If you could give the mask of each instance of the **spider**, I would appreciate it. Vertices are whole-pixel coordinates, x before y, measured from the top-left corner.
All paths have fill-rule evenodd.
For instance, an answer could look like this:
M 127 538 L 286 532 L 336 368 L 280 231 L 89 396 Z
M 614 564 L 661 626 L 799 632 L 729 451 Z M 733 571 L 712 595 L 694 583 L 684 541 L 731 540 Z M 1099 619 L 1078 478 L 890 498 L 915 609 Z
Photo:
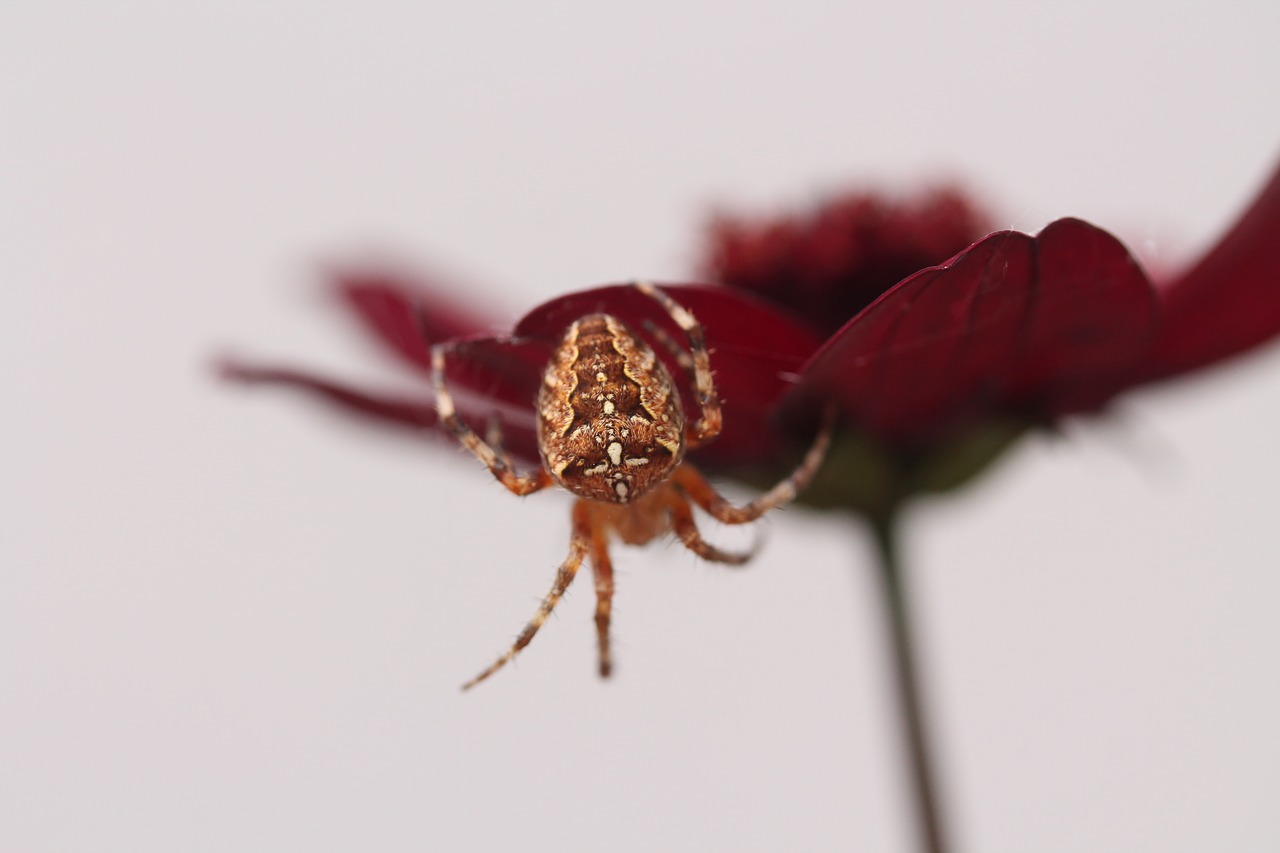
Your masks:
M 699 408 L 697 419 L 688 423 L 671 375 L 649 345 L 613 315 L 598 313 L 581 317 L 569 326 L 545 370 L 537 401 L 537 439 L 543 466 L 529 473 L 516 473 L 502 449 L 499 435 L 483 439 L 458 417 L 444 377 L 450 342 L 433 346 L 432 360 L 439 421 L 514 494 L 524 496 L 556 484 L 576 495 L 568 554 L 534 616 L 505 653 L 462 687 L 467 690 L 497 672 L 529 644 L 567 590 L 585 558 L 591 562 L 595 585 L 599 675 L 607 678 L 611 673 L 610 624 L 614 582 L 608 546 L 611 535 L 630 545 L 643 545 L 671 531 L 690 551 L 710 562 L 732 565 L 746 564 L 754 552 L 729 552 L 705 542 L 695 523 L 691 502 L 722 523 L 733 525 L 750 522 L 794 499 L 816 474 L 830 442 L 832 419 L 829 415 L 796 470 L 752 502 L 737 507 L 721 496 L 693 465 L 684 461 L 685 453 L 716 438 L 723 422 L 702 327 L 690 312 L 652 284 L 641 282 L 632 285 L 641 293 L 658 302 L 688 339 L 688 353 L 654 326 L 654 335 L 691 377 Z

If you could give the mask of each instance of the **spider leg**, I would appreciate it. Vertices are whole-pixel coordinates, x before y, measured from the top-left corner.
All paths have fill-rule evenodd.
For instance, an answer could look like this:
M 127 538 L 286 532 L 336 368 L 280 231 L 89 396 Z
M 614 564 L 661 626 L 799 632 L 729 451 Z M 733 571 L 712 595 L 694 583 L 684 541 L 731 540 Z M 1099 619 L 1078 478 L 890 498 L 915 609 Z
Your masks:
M 589 503 L 585 501 L 577 501 L 573 510 L 573 525 L 569 553 L 559 569 L 552 587 L 540 604 L 538 609 L 507 652 L 481 673 L 463 685 L 462 689 L 467 690 L 486 679 L 513 659 L 533 638 L 549 617 L 571 583 L 591 545 L 594 532 Z
M 504 454 L 482 439 L 457 416 L 453 400 L 445 382 L 445 359 L 451 349 L 451 344 L 443 343 L 432 346 L 432 361 L 437 409 L 441 424 L 453 434 L 459 442 L 476 456 L 507 489 L 518 495 L 527 495 L 552 485 L 554 481 L 547 471 L 540 469 L 530 474 L 517 474 L 508 462 Z
M 596 608 L 595 619 L 598 642 L 599 673 L 602 678 L 610 677 L 612 667 L 610 632 L 612 601 L 615 587 L 613 569 L 608 549 L 607 529 L 598 524 L 592 533 L 589 551 L 596 591 Z
M 697 387 L 697 373 L 693 357 L 662 327 L 651 321 L 646 321 L 644 325 L 645 331 L 661 346 L 669 352 L 679 366 L 685 373 L 692 387 Z M 714 434 L 699 438 L 696 433 L 686 436 L 685 450 L 693 450 L 715 438 Z
M 684 495 L 676 490 L 670 490 L 667 505 L 673 530 L 684 546 L 701 558 L 710 562 L 736 566 L 745 564 L 756 554 L 758 543 L 748 552 L 734 552 L 722 550 L 705 541 L 696 525 L 692 509 Z
M 672 476 L 673 481 L 692 501 L 717 520 L 726 524 L 741 524 L 754 521 L 770 510 L 789 503 L 807 486 L 820 467 L 829 446 L 835 421 L 834 409 L 828 409 L 820 430 L 801 462 L 788 477 L 754 500 L 741 506 L 735 506 L 722 496 L 695 467 L 688 464 L 679 466 Z
M 493 448 L 501 463 L 508 468 L 513 468 L 512 460 L 505 449 L 503 428 L 500 417 L 495 413 L 488 419 L 485 436 L 485 441 Z
M 680 345 L 670 333 L 651 320 L 646 320 L 643 325 L 646 332 L 666 350 L 675 360 L 681 369 L 685 371 L 690 382 L 696 382 L 695 364 L 691 355 L 684 349 Z
M 689 311 L 674 301 L 671 297 L 648 282 L 636 282 L 634 286 L 642 293 L 659 302 L 673 320 L 687 335 L 693 366 L 694 386 L 700 409 L 700 417 L 687 428 L 691 445 L 703 444 L 718 435 L 722 427 L 722 414 L 719 399 L 715 389 L 703 327 Z

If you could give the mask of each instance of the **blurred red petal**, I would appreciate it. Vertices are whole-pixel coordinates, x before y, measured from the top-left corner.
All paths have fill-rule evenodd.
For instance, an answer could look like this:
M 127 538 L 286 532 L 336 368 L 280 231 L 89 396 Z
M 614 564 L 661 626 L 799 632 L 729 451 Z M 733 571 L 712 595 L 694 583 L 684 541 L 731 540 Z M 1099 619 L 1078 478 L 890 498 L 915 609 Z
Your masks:
M 1276 170 L 1258 198 L 1209 253 L 1162 292 L 1165 305 L 1162 331 L 1150 358 L 1146 378 L 1160 378 L 1189 371 L 1238 354 L 1280 334 L 1280 169 Z
M 762 300 L 727 288 L 703 285 L 662 285 L 663 289 L 698 318 L 705 328 L 717 386 L 724 408 L 724 429 L 719 439 L 697 452 L 697 459 L 712 465 L 768 460 L 789 449 L 790 442 L 775 420 L 776 404 L 790 388 L 801 365 L 822 344 L 820 335 Z M 657 303 L 627 285 L 614 285 L 568 294 L 537 307 L 516 324 L 515 336 L 557 342 L 574 319 L 593 313 L 609 313 L 621 319 L 636 332 L 647 337 L 680 384 L 687 411 L 696 411 L 688 381 L 668 351 L 648 330 L 656 325 L 683 348 L 687 338 Z
M 433 343 L 490 332 L 495 328 L 495 323 L 480 311 L 464 307 L 440 294 L 447 289 L 420 281 L 412 281 L 385 273 L 340 273 L 337 277 L 339 293 L 367 328 L 388 347 L 411 365 L 431 375 L 430 347 Z
M 896 286 L 843 327 L 804 368 L 802 384 L 793 393 L 793 402 L 819 396 L 839 400 L 849 418 L 892 443 L 914 444 L 942 436 L 963 421 L 999 409 L 1054 414 L 1089 406 L 1115 374 L 1130 368 L 1150 344 L 1158 316 L 1155 295 L 1145 275 L 1116 238 L 1080 220 L 1064 219 L 1050 224 L 1035 238 L 1015 232 L 993 233 L 944 264 L 921 271 Z
M 1011 400 L 1030 405 L 1034 411 L 1053 415 L 1096 408 L 1112 394 L 1117 378 L 1130 374 L 1136 364 L 1147 355 L 1156 338 L 1162 318 L 1159 297 L 1142 268 L 1119 241 L 1109 233 L 1078 219 L 1062 219 L 1050 224 L 1034 239 L 1038 252 L 1037 278 L 1032 279 L 1034 305 L 1024 324 L 1024 339 L 1010 367 L 1007 395 Z
M 438 424 L 434 402 L 410 398 L 373 395 L 340 383 L 299 370 L 243 364 L 238 362 L 228 362 L 220 366 L 220 373 L 225 379 L 246 384 L 263 384 L 295 387 L 316 395 L 344 409 L 371 416 L 384 421 L 414 428 L 433 428 Z
M 460 417 L 483 435 L 494 422 L 501 428 L 505 447 L 512 458 L 527 464 L 539 464 L 532 403 L 547 349 L 541 345 L 522 345 L 491 338 L 458 342 L 457 356 L 448 366 L 449 382 Z M 345 411 L 374 419 L 382 424 L 419 429 L 439 430 L 434 398 L 429 391 L 418 397 L 372 393 L 300 370 L 227 362 L 220 367 L 223 377 L 236 382 L 294 387 L 319 397 Z

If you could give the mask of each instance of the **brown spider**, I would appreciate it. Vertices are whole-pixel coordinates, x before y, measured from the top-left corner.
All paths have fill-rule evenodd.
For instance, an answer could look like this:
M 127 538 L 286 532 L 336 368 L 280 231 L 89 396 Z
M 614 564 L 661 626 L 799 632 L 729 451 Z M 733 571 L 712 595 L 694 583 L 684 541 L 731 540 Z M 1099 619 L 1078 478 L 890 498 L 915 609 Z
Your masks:
M 690 501 L 724 524 L 745 524 L 794 499 L 817 472 L 830 441 L 831 421 L 829 417 L 794 473 L 755 500 L 742 506 L 731 505 L 683 456 L 686 451 L 710 441 L 721 431 L 722 417 L 702 327 L 690 312 L 649 283 L 636 283 L 637 290 L 658 302 L 688 337 L 689 353 L 681 352 L 669 338 L 661 338 L 691 375 L 700 409 L 699 418 L 688 425 L 670 373 L 648 345 L 618 319 L 608 314 L 590 314 L 571 324 L 545 370 L 538 397 L 537 436 L 543 467 L 529 474 L 515 473 L 501 449 L 482 439 L 458 417 L 444 378 L 449 342 L 433 346 L 432 356 L 439 421 L 513 493 L 524 496 L 557 483 L 575 495 L 569 553 L 536 613 L 506 653 L 462 688 L 466 690 L 493 674 L 518 654 L 541 628 L 572 581 L 585 556 L 590 559 L 595 581 L 600 676 L 607 677 L 612 671 L 609 632 L 614 580 L 607 544 L 611 533 L 627 544 L 642 545 L 671 530 L 689 550 L 708 561 L 740 566 L 753 554 L 722 551 L 704 541 L 696 527 Z

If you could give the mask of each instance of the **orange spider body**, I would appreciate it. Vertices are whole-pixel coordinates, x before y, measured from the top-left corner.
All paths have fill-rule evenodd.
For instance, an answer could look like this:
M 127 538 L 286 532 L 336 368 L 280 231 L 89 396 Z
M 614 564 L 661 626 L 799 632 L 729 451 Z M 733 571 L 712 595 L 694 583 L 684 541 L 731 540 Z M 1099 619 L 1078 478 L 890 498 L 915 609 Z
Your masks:
M 818 470 L 830 440 L 830 418 L 793 474 L 754 501 L 740 507 L 727 502 L 684 457 L 684 452 L 716 437 L 723 422 L 702 328 L 688 311 L 652 285 L 637 283 L 637 289 L 659 303 L 688 337 L 689 351 L 675 354 L 692 379 L 700 410 L 697 420 L 688 423 L 674 381 L 651 347 L 618 319 L 608 314 L 586 315 L 570 325 L 546 369 L 538 397 L 538 440 L 543 467 L 529 474 L 514 473 L 501 449 L 482 439 L 457 416 L 445 382 L 446 343 L 432 349 L 439 420 L 512 492 L 522 496 L 557 483 L 575 495 L 569 553 L 535 615 L 505 654 L 463 687 L 469 688 L 501 668 L 532 640 L 567 589 L 585 558 L 590 561 L 595 581 L 599 670 L 602 677 L 611 674 L 610 623 L 614 580 L 607 544 L 611 534 L 626 544 L 641 545 L 670 532 L 699 557 L 720 564 L 741 565 L 753 555 L 720 550 L 703 540 L 694 520 L 693 504 L 725 524 L 742 524 L 792 500 Z

